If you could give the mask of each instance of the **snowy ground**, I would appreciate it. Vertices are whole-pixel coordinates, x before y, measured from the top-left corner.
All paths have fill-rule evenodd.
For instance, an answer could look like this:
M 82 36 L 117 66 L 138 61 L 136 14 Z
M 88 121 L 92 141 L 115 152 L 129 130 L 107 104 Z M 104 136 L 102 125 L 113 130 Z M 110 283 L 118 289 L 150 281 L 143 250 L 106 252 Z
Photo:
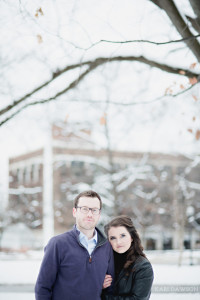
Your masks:
M 167 251 L 169 252 L 149 252 L 148 256 L 153 266 L 155 278 L 152 293 L 151 300 L 196 300 L 200 298 L 200 251 L 193 253 L 192 261 L 195 265 L 190 266 L 191 260 L 190 253 L 185 251 L 183 257 L 183 265 L 180 267 L 173 263 L 178 261 L 178 252 Z M 31 252 L 27 254 L 14 255 L 0 254 L 0 300 L 34 300 L 33 288 L 36 280 L 40 265 L 42 256 L 42 252 Z
M 198 300 L 200 299 L 200 295 L 198 294 L 180 294 L 152 294 L 150 300 Z M 22 293 L 17 294 L 9 293 L 0 293 L 0 299 L 3 300 L 34 300 L 34 294 L 32 293 Z

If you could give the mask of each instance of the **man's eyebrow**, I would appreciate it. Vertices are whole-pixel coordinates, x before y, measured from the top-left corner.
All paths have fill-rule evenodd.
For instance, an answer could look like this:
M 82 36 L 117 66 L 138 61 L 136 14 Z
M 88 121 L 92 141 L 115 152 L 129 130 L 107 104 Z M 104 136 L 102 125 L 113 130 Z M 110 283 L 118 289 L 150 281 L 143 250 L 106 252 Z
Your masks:
M 100 211 L 100 207 L 90 207 L 86 205 L 82 205 L 81 207 L 84 207 L 92 209 L 99 209 Z

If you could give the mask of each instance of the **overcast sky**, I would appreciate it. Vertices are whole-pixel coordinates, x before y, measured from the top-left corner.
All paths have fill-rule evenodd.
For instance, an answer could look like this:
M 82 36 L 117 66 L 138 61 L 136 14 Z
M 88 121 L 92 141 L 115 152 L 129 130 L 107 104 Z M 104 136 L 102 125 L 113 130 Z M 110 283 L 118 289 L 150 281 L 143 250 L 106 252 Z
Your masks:
M 181 44 L 165 46 L 155 46 L 143 43 L 121 45 L 117 44 L 101 43 L 92 47 L 88 51 L 83 50 L 102 39 L 106 39 L 114 41 L 140 39 L 147 39 L 155 41 L 163 41 L 180 38 L 175 29 L 171 26 L 165 13 L 160 11 L 149 0 L 118 0 L 50 1 L 23 1 L 2 1 L 0 5 L 1 24 L 0 28 L 1 36 L 2 63 L 1 74 L 1 108 L 17 99 L 51 77 L 52 71 L 70 64 L 95 58 L 99 56 L 108 57 L 120 55 L 139 55 L 175 66 L 181 66 L 187 68 L 196 61 L 190 52 Z M 138 63 L 126 63 L 120 64 L 114 63 L 111 65 L 107 64 L 90 74 L 76 89 L 52 103 L 28 108 L 17 115 L 0 128 L 0 138 L 1 142 L 0 153 L 0 192 L 7 185 L 6 168 L 8 157 L 13 156 L 36 149 L 44 143 L 46 131 L 51 123 L 57 120 L 63 120 L 67 118 L 68 122 L 81 122 L 84 128 L 85 121 L 91 125 L 94 140 L 100 147 L 104 147 L 106 143 L 104 128 L 99 122 L 106 112 L 107 121 L 112 147 L 116 149 L 125 149 L 134 151 L 175 153 L 192 154 L 199 153 L 200 141 L 196 141 L 193 133 L 200 127 L 200 89 L 197 85 L 191 90 L 177 97 L 163 97 L 167 89 L 172 89 L 174 93 L 181 91 L 181 87 L 188 87 L 188 79 L 180 76 L 171 75 Z M 63 85 L 67 84 L 83 70 L 75 70 L 68 75 L 63 76 L 53 84 L 34 96 L 35 101 L 52 95 Z M 184 0 L 181 4 L 183 13 L 193 14 L 188 5 L 188 1 Z M 199 70 L 198 63 L 195 71 Z M 94 101 L 93 105 L 87 100 Z

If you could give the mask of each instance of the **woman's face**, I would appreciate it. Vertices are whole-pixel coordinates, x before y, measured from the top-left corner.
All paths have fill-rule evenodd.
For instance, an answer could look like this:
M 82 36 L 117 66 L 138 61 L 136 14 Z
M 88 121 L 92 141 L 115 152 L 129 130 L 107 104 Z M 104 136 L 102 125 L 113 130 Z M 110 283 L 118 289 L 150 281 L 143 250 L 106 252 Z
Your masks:
M 120 227 L 111 227 L 108 232 L 108 238 L 114 251 L 118 253 L 123 253 L 127 251 L 130 248 L 132 240 L 131 236 L 127 229 L 123 226 L 118 226 Z

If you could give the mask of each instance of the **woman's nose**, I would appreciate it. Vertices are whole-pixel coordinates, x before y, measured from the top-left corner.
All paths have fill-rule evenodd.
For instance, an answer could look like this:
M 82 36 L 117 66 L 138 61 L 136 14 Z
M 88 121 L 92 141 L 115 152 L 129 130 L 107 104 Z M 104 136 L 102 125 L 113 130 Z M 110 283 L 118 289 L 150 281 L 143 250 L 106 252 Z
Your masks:
M 121 240 L 120 239 L 116 239 L 116 244 L 119 245 L 121 244 Z

